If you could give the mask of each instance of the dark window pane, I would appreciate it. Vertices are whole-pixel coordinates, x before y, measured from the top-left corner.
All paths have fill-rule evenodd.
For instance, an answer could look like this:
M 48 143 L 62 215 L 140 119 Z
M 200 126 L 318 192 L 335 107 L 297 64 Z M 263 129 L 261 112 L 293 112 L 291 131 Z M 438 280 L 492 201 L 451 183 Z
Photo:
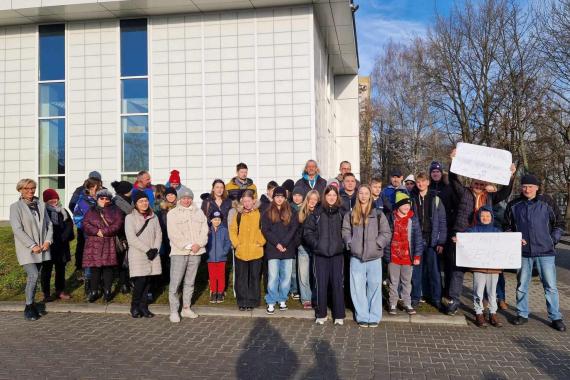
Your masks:
M 40 120 L 39 129 L 39 175 L 58 174 L 65 174 L 65 123 L 64 119 L 52 119 L 50 120 Z
M 65 199 L 65 176 L 55 176 L 53 177 L 39 177 L 39 195 L 45 190 L 49 188 L 55 189 L 59 195 L 60 201 Z
M 147 75 L 147 19 L 132 19 L 130 20 L 121 20 L 120 24 L 121 28 L 121 76 L 143 76 Z
M 55 25 L 39 25 L 39 80 L 61 80 L 65 79 L 65 41 L 64 37 L 65 33 L 65 28 L 64 24 L 59 24 Z
M 123 114 L 134 113 L 148 113 L 148 86 L 147 79 L 128 79 L 122 81 L 122 96 L 121 111 Z
M 64 83 L 45 83 L 39 85 L 39 117 L 46 117 L 65 116 L 65 88 Z
M 123 172 L 137 172 L 143 170 L 148 170 L 148 120 L 147 116 L 128 116 L 122 118 L 123 146 Z

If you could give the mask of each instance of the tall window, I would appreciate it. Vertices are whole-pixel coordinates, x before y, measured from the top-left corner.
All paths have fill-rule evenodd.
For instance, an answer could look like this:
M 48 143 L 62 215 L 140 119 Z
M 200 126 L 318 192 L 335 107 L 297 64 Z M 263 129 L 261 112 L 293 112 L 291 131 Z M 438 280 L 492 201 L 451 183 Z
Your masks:
M 49 188 L 56 189 L 60 195 L 60 199 L 64 199 L 65 179 L 65 124 L 66 120 L 65 97 L 65 24 L 56 24 L 39 26 L 39 66 L 38 81 L 39 107 L 38 111 L 39 121 L 39 181 L 40 191 Z
M 133 175 L 142 170 L 148 170 L 149 162 L 148 137 L 148 64 L 147 19 L 130 19 L 120 21 L 121 35 L 121 119 L 122 141 L 122 177 L 131 179 Z

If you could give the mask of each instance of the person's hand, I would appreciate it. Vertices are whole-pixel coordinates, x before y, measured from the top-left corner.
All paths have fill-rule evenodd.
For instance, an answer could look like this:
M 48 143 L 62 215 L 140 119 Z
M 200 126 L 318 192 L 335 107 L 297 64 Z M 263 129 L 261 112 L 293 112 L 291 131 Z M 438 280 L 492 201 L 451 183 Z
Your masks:
M 97 235 L 99 237 L 103 238 L 104 236 L 101 230 L 98 230 Z
M 455 236 L 453 237 L 452 238 L 453 243 L 457 243 L 457 237 Z
M 200 245 L 196 244 L 193 244 L 191 248 L 191 249 L 193 253 L 197 253 L 200 249 L 201 248 Z
M 513 163 L 512 163 L 510 168 L 511 174 L 511 176 L 515 176 L 514 175 L 517 169 L 515 164 Z
M 522 239 L 521 244 L 522 242 L 522 246 L 526 246 L 527 245 L 527 241 L 524 239 Z
M 276 248 L 281 252 L 282 252 L 282 253 L 286 251 L 286 247 L 285 249 L 282 244 L 278 243 L 280 244 L 277 244 Z
M 443 253 L 444 247 L 441 245 L 437 245 L 436 249 L 436 253 L 438 254 L 442 254 Z
M 450 158 L 453 160 L 455 158 L 456 154 L 456 148 L 455 148 L 451 151 L 450 156 Z
M 51 244 L 49 241 L 47 241 L 43 243 L 41 247 L 41 251 L 47 251 L 49 248 Z
M 418 265 L 420 264 L 420 260 L 419 258 L 415 258 L 413 261 L 413 265 L 417 266 Z
M 34 245 L 32 248 L 32 253 L 38 254 L 42 252 L 42 248 L 38 245 Z

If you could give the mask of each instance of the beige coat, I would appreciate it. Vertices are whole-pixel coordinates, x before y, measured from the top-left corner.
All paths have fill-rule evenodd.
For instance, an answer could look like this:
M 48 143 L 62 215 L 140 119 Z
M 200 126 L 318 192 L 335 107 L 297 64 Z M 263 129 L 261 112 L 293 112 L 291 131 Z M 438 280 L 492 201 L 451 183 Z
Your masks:
M 177 255 L 201 255 L 206 252 L 206 247 L 208 240 L 208 234 L 209 230 L 206 217 L 201 209 L 193 203 L 188 209 L 178 205 L 168 213 L 167 224 L 167 230 L 171 248 L 170 256 Z M 201 247 L 197 253 L 193 253 L 190 249 L 185 248 L 193 244 L 197 244 Z
M 136 233 L 140 231 L 145 222 L 145 218 L 136 209 L 126 216 L 125 223 L 125 232 L 129 247 L 128 252 L 128 256 L 130 277 L 150 276 L 162 274 L 160 257 L 158 254 L 151 262 L 145 253 L 152 248 L 160 249 L 162 238 L 162 234 L 158 218 L 154 213 L 144 231 L 137 238 Z
M 38 200 L 38 206 L 40 218 L 34 217 L 27 204 L 21 199 L 10 206 L 10 222 L 14 236 L 17 259 L 19 264 L 23 265 L 35 263 L 41 263 L 51 259 L 50 250 L 37 254 L 32 253 L 32 248 L 35 244 L 41 246 L 45 241 L 53 242 L 53 228 L 44 203 Z

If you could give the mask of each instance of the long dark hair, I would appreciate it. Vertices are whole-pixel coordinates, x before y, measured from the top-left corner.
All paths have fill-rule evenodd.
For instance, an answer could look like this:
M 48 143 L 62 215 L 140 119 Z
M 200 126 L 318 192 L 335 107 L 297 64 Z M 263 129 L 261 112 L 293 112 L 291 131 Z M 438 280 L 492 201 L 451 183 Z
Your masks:
M 219 179 L 215 179 L 212 184 L 212 187 L 210 195 L 210 199 L 213 201 L 217 200 L 216 199 L 214 192 L 214 188 L 216 184 L 221 183 L 224 187 L 224 193 L 223 191 L 221 198 L 223 202 L 228 197 L 228 193 L 225 187 L 225 184 L 223 180 Z
M 322 203 L 324 206 L 333 207 L 340 207 L 341 202 L 340 195 L 338 189 L 334 186 L 328 185 L 325 189 L 323 198 Z M 337 199 L 335 203 L 336 204 L 331 205 L 330 206 L 326 200 L 326 195 L 332 191 L 337 195 Z
M 285 199 L 283 203 L 279 209 L 278 205 L 275 202 L 275 200 L 272 201 L 268 210 L 267 211 L 269 218 L 273 224 L 279 221 L 283 222 L 283 224 L 287 226 L 291 221 L 292 215 L 292 211 L 289 202 Z

